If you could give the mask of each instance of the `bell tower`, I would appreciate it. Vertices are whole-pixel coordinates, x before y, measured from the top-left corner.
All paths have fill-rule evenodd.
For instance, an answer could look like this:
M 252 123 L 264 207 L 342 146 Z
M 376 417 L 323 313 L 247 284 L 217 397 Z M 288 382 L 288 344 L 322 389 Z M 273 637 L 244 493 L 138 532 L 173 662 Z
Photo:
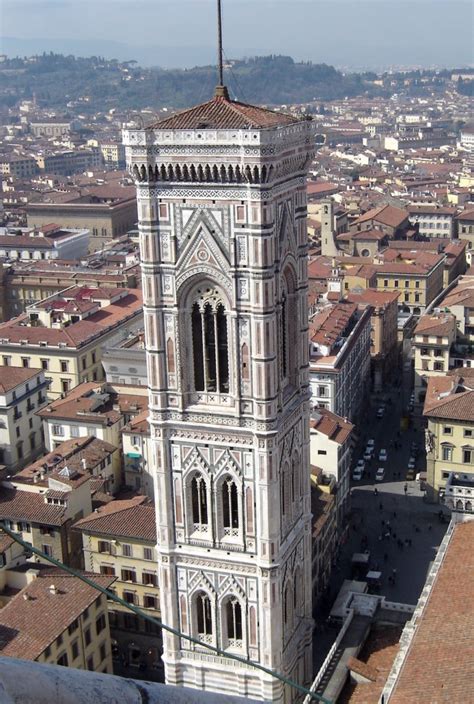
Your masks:
M 124 130 L 128 167 L 137 185 L 151 429 L 153 451 L 162 621 L 209 644 L 273 668 L 302 684 L 309 684 L 312 676 L 311 525 L 309 458 L 310 389 L 308 384 L 306 174 L 313 155 L 314 135 L 312 121 L 230 100 L 225 88 L 219 85 L 212 100 L 145 127 Z M 166 682 L 285 703 L 296 700 L 296 691 L 260 671 L 163 632 Z

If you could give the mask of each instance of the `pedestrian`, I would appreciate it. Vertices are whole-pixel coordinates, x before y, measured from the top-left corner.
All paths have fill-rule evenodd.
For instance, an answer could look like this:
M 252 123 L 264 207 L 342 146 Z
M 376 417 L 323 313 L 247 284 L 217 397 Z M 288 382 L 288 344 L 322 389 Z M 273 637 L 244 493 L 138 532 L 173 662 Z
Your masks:
M 395 510 L 393 513 L 393 518 L 395 519 L 397 518 L 397 514 Z
M 378 496 L 378 491 L 377 487 L 374 487 L 374 496 Z
M 408 490 L 408 486 L 406 482 L 404 486 L 404 491 L 406 497 Z
M 382 510 L 383 510 L 383 505 L 381 502 L 379 505 L 379 509 Z
M 381 519 L 381 522 L 382 528 L 385 524 L 385 520 L 383 519 Z

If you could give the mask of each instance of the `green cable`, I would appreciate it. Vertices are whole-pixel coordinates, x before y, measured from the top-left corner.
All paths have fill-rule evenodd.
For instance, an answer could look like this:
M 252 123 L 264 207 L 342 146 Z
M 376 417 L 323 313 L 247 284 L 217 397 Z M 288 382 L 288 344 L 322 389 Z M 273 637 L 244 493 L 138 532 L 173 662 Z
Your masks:
M 27 550 L 74 576 L 102 593 L 109 599 L 128 609 L 145 620 L 150 622 L 173 634 L 214 652 L 223 657 L 231 659 L 260 670 L 265 673 L 298 690 L 299 692 L 325 704 L 331 704 L 330 701 L 293 681 L 281 674 L 249 659 L 224 651 L 217 647 L 203 642 L 172 627 L 163 623 L 160 619 L 153 617 L 144 612 L 138 607 L 125 601 L 112 592 L 98 584 L 79 571 L 68 566 L 27 543 L 15 533 L 5 526 L 2 520 L 0 527 L 5 533 Z

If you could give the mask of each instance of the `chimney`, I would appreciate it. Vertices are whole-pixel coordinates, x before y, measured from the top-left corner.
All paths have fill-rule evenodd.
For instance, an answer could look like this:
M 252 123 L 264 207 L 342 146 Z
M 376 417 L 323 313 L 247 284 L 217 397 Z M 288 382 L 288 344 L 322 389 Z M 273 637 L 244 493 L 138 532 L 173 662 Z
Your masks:
M 26 601 L 29 601 L 31 598 L 28 593 L 24 593 L 23 595 L 23 599 Z
M 87 470 L 87 462 L 86 458 L 82 458 L 81 461 L 82 466 L 83 470 Z
M 57 589 L 55 585 L 53 584 L 52 583 L 49 587 L 49 590 L 50 594 L 54 595 L 57 594 Z

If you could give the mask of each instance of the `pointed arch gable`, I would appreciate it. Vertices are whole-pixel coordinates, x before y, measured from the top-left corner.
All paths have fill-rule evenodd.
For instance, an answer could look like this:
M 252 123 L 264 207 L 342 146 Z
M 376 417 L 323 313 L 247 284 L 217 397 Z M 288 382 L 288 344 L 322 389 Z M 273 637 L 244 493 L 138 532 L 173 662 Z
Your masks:
M 238 598 L 241 602 L 243 607 L 246 603 L 246 594 L 244 590 L 233 575 L 229 575 L 224 581 L 221 585 L 218 596 L 218 603 L 221 604 L 228 598 L 232 596 Z
M 195 573 L 192 579 L 190 580 L 188 588 L 188 595 L 191 599 L 197 592 L 202 591 L 206 593 L 214 599 L 216 596 L 216 591 L 214 586 L 212 582 L 206 574 L 202 570 Z
M 195 447 L 186 457 L 183 463 L 183 474 L 186 475 L 195 471 L 200 471 L 207 477 L 209 474 L 209 465 L 208 463 L 198 449 Z
M 236 479 L 242 479 L 242 473 L 241 469 L 228 449 L 225 449 L 215 464 L 215 479 L 221 479 L 224 475 L 228 474 Z
M 215 261 L 216 265 L 225 272 L 229 268 L 230 260 L 228 250 L 221 227 L 212 215 L 203 210 L 196 210 L 189 219 L 182 233 L 179 244 L 179 251 L 176 265 L 178 269 L 184 265 L 189 267 L 189 262 L 201 243 Z

